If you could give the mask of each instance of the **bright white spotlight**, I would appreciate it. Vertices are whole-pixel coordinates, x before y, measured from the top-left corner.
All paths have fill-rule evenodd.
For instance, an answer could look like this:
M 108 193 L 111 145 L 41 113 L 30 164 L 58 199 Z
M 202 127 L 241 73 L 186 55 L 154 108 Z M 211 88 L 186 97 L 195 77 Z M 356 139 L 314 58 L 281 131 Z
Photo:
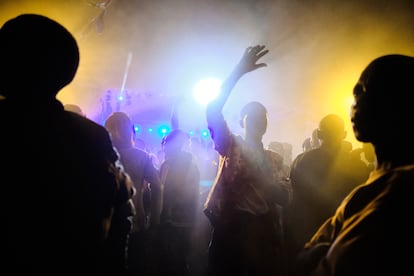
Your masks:
M 193 92 L 194 97 L 197 102 L 204 106 L 205 106 L 212 100 L 218 96 L 222 82 L 220 80 L 213 78 L 207 78 L 199 81 L 195 86 Z

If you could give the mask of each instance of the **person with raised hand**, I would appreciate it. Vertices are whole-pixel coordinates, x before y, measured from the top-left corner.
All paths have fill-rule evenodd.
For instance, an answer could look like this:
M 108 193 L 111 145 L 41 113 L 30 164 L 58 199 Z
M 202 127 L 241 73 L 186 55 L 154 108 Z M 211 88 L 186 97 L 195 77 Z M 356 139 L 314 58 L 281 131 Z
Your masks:
M 265 67 L 266 63 L 257 62 L 270 51 L 263 45 L 257 45 L 246 49 L 241 59 L 230 75 L 223 84 L 219 96 L 208 104 L 206 111 L 207 123 L 214 143 L 215 149 L 220 155 L 218 174 L 212 186 L 206 201 L 204 212 L 210 221 L 213 228 L 209 250 L 207 275 L 285 275 L 284 254 L 280 207 L 288 203 L 289 193 L 284 181 L 283 162 L 282 156 L 270 150 L 264 149 L 262 139 L 267 129 L 268 119 L 267 111 L 264 105 L 256 101 L 252 101 L 246 104 L 241 110 L 240 124 L 245 130 L 245 137 L 233 134 L 227 125 L 223 115 L 222 110 L 234 87 L 241 77 L 247 73 Z

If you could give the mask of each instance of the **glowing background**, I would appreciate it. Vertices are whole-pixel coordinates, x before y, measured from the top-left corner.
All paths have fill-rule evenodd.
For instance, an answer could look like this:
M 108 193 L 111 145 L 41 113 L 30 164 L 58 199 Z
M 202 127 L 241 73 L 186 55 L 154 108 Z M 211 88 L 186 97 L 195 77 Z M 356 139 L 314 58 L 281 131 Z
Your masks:
M 114 98 L 122 86 L 127 67 L 128 74 L 124 85 L 130 96 L 130 105 L 125 104 L 120 108 L 133 116 L 136 121 L 150 124 L 167 122 L 173 103 L 178 103 L 181 126 L 205 128 L 204 109 L 192 99 L 192 90 L 197 81 L 206 77 L 224 79 L 236 63 L 246 47 L 255 44 L 265 44 L 271 51 L 263 60 L 269 66 L 246 76 L 240 81 L 225 108 L 225 114 L 232 129 L 239 134 L 238 113 L 242 105 L 251 100 L 261 100 L 269 110 L 270 125 L 264 140 L 265 147 L 272 140 L 292 143 L 295 156 L 301 149 L 301 144 L 317 125 L 320 118 L 331 111 L 342 115 L 347 123 L 348 133 L 347 139 L 358 145 L 354 140 L 348 117 L 352 88 L 363 68 L 375 57 L 389 53 L 400 53 L 414 55 L 414 1 L 360 0 L 272 0 L 255 1 L 241 0 L 182 0 L 164 1 L 114 0 L 110 1 L 56 0 L 0 0 L 0 24 L 22 12 L 41 13 L 57 20 L 69 29 L 78 40 L 81 53 L 81 63 L 75 80 L 58 95 L 62 103 L 78 103 L 90 118 L 100 123 L 102 116 L 102 103 L 108 90 L 113 90 Z M 126 61 L 131 54 L 132 58 L 129 68 Z

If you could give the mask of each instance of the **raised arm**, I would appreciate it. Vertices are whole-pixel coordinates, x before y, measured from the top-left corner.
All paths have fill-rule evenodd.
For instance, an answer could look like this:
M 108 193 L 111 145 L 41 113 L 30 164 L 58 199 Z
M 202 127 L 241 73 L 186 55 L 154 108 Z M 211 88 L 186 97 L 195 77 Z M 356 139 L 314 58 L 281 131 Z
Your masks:
M 253 71 L 259 68 L 267 66 L 267 63 L 257 63 L 258 60 L 269 52 L 264 45 L 256 45 L 258 46 L 251 47 L 247 47 L 240 61 L 235 67 L 229 76 L 222 85 L 220 93 L 217 98 L 210 102 L 207 107 L 207 121 L 212 115 L 213 119 L 215 115 L 221 114 L 222 109 L 228 98 L 232 90 L 236 84 L 239 79 L 245 74 L 249 72 Z
M 218 97 L 209 103 L 206 110 L 206 117 L 209 130 L 210 130 L 211 136 L 214 141 L 216 150 L 221 154 L 224 154 L 225 149 L 229 146 L 229 130 L 224 119 L 222 112 L 223 107 L 236 83 L 243 75 L 259 68 L 267 66 L 265 63 L 256 63 L 259 59 L 269 52 L 263 45 L 258 45 L 253 47 L 248 47 L 245 51 L 241 59 L 229 76 L 223 83 Z

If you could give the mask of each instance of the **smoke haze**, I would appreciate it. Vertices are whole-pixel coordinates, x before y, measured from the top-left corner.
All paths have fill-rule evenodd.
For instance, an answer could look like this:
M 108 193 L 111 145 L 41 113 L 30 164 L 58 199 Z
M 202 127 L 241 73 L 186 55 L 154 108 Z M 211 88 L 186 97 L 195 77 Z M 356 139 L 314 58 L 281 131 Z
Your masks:
M 102 111 L 102 103 L 109 89 L 116 95 L 122 85 L 126 73 L 125 87 L 130 93 L 131 101 L 124 109 L 139 120 L 156 120 L 169 114 L 172 103 L 179 101 L 179 113 L 184 125 L 205 124 L 202 109 L 191 102 L 191 89 L 199 79 L 211 76 L 224 79 L 238 61 L 245 48 L 251 45 L 264 44 L 271 51 L 262 59 L 268 66 L 244 76 L 239 82 L 225 107 L 225 111 L 229 124 L 235 132 L 241 132 L 238 123 L 238 113 L 242 105 L 251 100 L 263 101 L 269 111 L 269 128 L 264 140 L 265 147 L 272 141 L 288 142 L 293 145 L 294 155 L 300 152 L 303 140 L 309 137 L 321 118 L 328 113 L 338 113 L 347 121 L 348 139 L 358 147 L 349 124 L 348 116 L 353 87 L 364 67 L 377 56 L 390 53 L 414 54 L 414 1 L 360 0 L 341 1 L 337 0 L 263 0 L 259 1 L 213 0 L 136 1 L 124 0 L 89 1 L 3 0 L 0 4 L 0 24 L 21 13 L 41 13 L 59 21 L 71 31 L 78 40 L 81 54 L 81 63 L 74 81 L 57 96 L 64 103 L 76 103 L 82 106 L 89 117 L 99 122 Z M 128 56 L 132 56 L 131 65 L 127 66 Z

